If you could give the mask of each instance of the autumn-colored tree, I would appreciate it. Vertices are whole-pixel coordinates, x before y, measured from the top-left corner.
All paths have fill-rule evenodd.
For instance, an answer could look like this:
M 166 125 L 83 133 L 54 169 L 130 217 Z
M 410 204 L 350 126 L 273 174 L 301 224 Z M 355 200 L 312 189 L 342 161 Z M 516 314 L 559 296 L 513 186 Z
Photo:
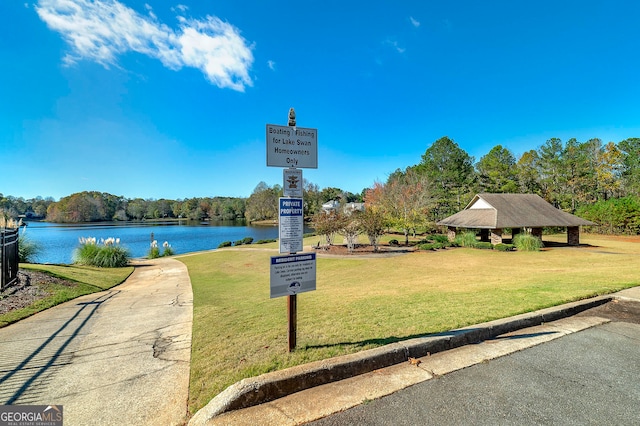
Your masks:
M 341 214 L 340 222 L 341 228 L 337 231 L 339 235 L 343 236 L 347 246 L 347 248 L 350 253 L 353 252 L 356 243 L 359 235 L 363 232 L 363 228 L 360 219 L 360 212 L 353 212 L 350 214 Z
M 390 226 L 402 231 L 405 237 L 405 244 L 408 244 L 409 233 L 427 224 L 429 211 L 433 201 L 431 194 L 431 187 L 426 176 L 420 174 L 413 168 L 408 168 L 405 172 L 397 171 L 392 174 L 384 185 L 378 182 L 366 193 L 365 204 L 382 212 L 387 222 Z
M 346 219 L 344 214 L 335 210 L 333 210 L 328 212 L 320 211 L 313 216 L 311 223 L 312 226 L 318 235 L 325 237 L 326 247 L 333 245 L 334 237 L 344 226 Z
M 601 195 L 598 199 L 608 200 L 609 198 L 621 196 L 622 182 L 621 178 L 622 168 L 622 154 L 615 143 L 609 141 L 600 154 L 599 168 L 597 170 L 597 178 L 600 185 L 600 189 Z
M 371 247 L 372 245 L 376 253 L 378 250 L 380 237 L 384 234 L 388 226 L 387 222 L 383 213 L 375 204 L 368 202 L 368 191 L 365 195 L 365 210 L 359 214 L 358 220 L 359 218 L 363 233 L 368 237 Z

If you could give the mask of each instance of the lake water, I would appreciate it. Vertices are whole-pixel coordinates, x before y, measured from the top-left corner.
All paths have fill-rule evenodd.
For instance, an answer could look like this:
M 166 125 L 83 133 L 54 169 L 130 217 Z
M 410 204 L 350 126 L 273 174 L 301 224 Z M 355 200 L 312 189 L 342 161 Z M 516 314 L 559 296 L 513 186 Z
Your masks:
M 133 258 L 146 256 L 150 247 L 151 233 L 162 251 L 162 243 L 167 240 L 176 254 L 180 254 L 217 248 L 221 242 L 241 240 L 246 237 L 252 237 L 256 241 L 263 239 L 274 239 L 278 237 L 278 226 L 250 226 L 234 221 L 214 222 L 205 224 L 183 221 L 171 221 L 169 222 L 138 222 L 134 223 L 112 222 L 81 224 L 65 224 L 38 222 L 29 222 L 26 231 L 22 227 L 21 232 L 26 232 L 26 237 L 40 245 L 40 251 L 34 260 L 39 263 L 72 263 L 74 249 L 78 247 L 80 237 L 94 237 L 98 240 L 112 237 L 120 239 L 120 245 L 127 248 Z

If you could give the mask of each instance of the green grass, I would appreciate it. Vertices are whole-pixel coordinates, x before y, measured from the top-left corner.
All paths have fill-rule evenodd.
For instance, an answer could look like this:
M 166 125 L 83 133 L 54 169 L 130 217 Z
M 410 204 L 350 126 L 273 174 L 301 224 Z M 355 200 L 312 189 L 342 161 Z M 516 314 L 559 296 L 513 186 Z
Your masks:
M 56 277 L 75 282 L 76 286 L 68 286 L 56 284 L 45 285 L 48 296 L 35 302 L 29 306 L 0 315 L 0 328 L 41 311 L 81 296 L 110 288 L 123 282 L 133 271 L 133 266 L 117 268 L 101 268 L 85 266 L 67 265 L 21 264 L 19 268 L 38 270 Z
M 308 362 L 358 351 L 413 337 L 452 329 L 615 291 L 640 284 L 640 275 L 636 268 L 640 243 L 582 235 L 582 241 L 596 247 L 546 249 L 540 252 L 503 252 L 462 248 L 436 252 L 419 252 L 391 258 L 317 258 L 317 290 L 298 296 L 298 349 L 292 353 L 287 352 L 286 298 L 269 299 L 269 258 L 278 252 L 257 250 L 254 246 L 179 257 L 188 267 L 194 292 L 194 313 L 189 408 L 193 413 L 226 387 L 243 378 Z M 305 246 L 316 244 L 317 237 L 305 238 Z M 260 248 L 277 249 L 277 244 L 266 244 Z M 566 241 L 566 236 L 559 236 L 557 241 Z

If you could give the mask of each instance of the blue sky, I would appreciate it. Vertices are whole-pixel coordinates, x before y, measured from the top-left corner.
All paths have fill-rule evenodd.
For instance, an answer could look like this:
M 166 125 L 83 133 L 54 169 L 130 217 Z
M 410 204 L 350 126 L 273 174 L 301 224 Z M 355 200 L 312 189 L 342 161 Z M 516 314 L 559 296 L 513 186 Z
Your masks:
M 282 170 L 266 166 L 265 124 L 286 125 L 288 108 L 295 107 L 298 126 L 318 129 L 318 169 L 303 169 L 304 177 L 322 188 L 332 186 L 356 193 L 385 178 L 396 169 L 416 164 L 431 143 L 446 134 L 477 160 L 498 143 L 508 148 L 517 156 L 544 143 L 549 138 L 614 141 L 640 136 L 640 3 L 634 1 L 369 1 L 173 1 L 5 0 L 0 7 L 0 162 L 2 169 L 0 191 L 6 195 L 59 198 L 83 190 L 96 190 L 132 198 L 183 198 L 213 196 L 249 196 L 259 181 L 282 184 Z

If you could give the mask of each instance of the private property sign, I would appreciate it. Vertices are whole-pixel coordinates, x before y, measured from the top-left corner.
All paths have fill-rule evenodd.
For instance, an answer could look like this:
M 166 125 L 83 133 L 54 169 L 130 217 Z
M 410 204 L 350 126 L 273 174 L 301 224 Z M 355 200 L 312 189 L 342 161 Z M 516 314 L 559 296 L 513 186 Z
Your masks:
M 279 231 L 280 253 L 294 253 L 303 251 L 303 235 L 304 229 L 303 206 L 303 198 L 279 198 Z
M 267 166 L 280 167 L 311 168 L 317 168 L 317 159 L 318 155 L 317 146 L 317 129 L 286 126 L 282 126 L 266 124 L 266 134 Z
M 303 253 L 297 254 L 271 257 L 270 280 L 270 298 L 295 295 L 304 292 L 316 290 L 316 253 Z

